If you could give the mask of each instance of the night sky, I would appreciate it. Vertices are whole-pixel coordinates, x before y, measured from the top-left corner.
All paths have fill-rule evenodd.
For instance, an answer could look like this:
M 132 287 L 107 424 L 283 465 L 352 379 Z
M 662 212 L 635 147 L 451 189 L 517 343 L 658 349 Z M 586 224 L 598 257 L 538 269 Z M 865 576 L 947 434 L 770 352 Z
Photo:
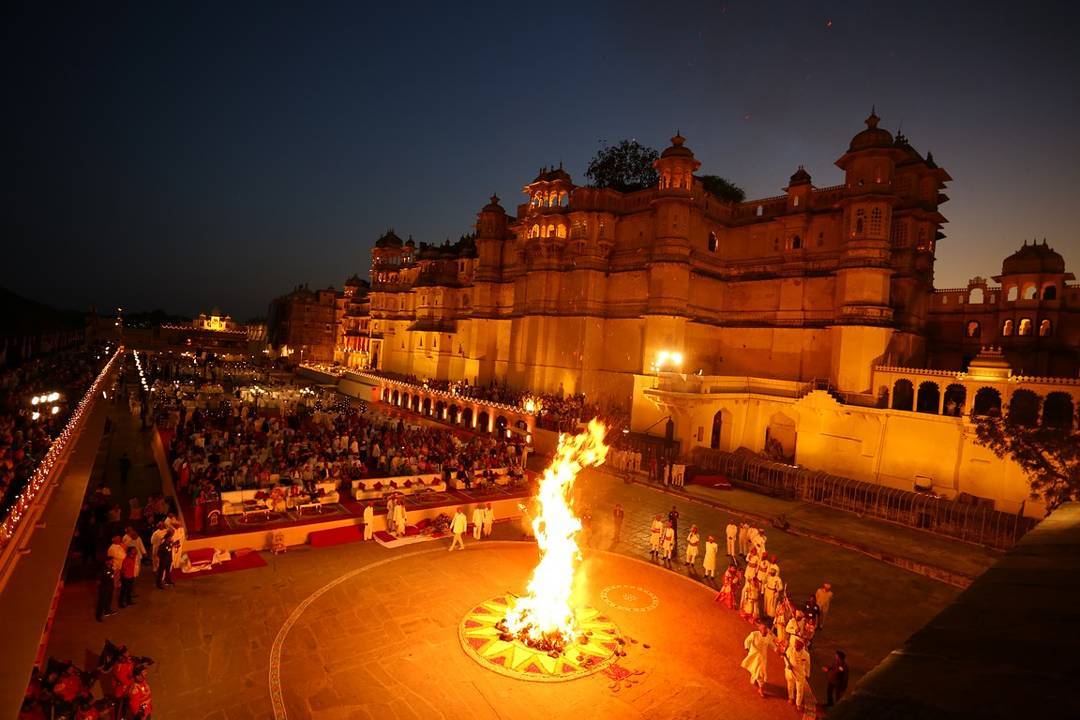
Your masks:
M 970 276 L 997 274 L 1001 259 L 1029 237 L 1047 238 L 1080 275 L 1080 79 L 1080 14 L 1075 3 L 936 2 L 499 3 L 308 4 L 307 11 L 252 4 L 83 3 L 75 10 L 52 9 L 49 2 L 3 11 L 4 137 L 3 286 L 60 307 L 154 309 L 192 315 L 216 306 L 242 320 L 265 314 L 268 300 L 300 283 L 340 286 L 349 274 L 368 272 L 371 242 L 388 227 L 429 243 L 465 233 L 493 190 L 511 213 L 540 166 L 563 162 L 577 181 L 601 142 L 634 138 L 661 149 L 679 128 L 707 172 L 727 176 L 752 198 L 777 195 L 800 163 L 821 187 L 842 181 L 835 162 L 874 104 L 885 128 L 902 132 L 954 176 L 943 211 L 950 221 L 938 252 L 937 287 L 961 286 Z

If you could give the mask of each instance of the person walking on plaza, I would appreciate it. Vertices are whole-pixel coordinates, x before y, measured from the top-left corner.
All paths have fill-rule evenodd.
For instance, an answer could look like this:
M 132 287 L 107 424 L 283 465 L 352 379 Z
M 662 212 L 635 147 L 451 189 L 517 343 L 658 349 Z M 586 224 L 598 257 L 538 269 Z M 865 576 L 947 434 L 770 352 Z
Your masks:
M 365 504 L 362 517 L 364 529 L 363 532 L 363 539 L 366 541 L 373 539 L 374 506 L 371 502 Z
M 715 583 L 715 573 L 718 551 L 718 544 L 712 535 L 709 535 L 706 540 L 703 561 L 703 567 L 704 575 L 706 579 Z
M 833 596 L 833 592 L 830 583 L 826 582 L 815 591 L 815 598 L 819 611 L 819 616 L 817 626 L 820 629 L 824 629 L 824 624 L 827 617 Z
M 846 653 L 842 650 L 837 650 L 832 664 L 822 669 L 828 676 L 826 699 L 825 707 L 831 707 L 842 698 L 847 688 L 849 673 L 849 669 L 846 662 Z
M 156 529 L 151 535 L 151 557 L 152 569 L 156 576 L 158 568 L 159 558 L 158 552 L 160 545 L 167 533 L 167 529 L 164 522 L 162 521 L 157 523 Z
M 740 592 L 738 585 L 739 577 L 739 571 L 736 566 L 732 563 L 728 567 L 723 576 L 721 587 L 714 600 L 720 602 L 730 609 L 736 608 L 736 600 Z
M 738 553 L 745 557 L 748 551 L 748 536 L 749 526 L 746 522 L 739 524 L 737 539 L 738 537 Z
M 472 515 L 473 533 L 473 538 L 476 540 L 480 540 L 484 521 L 484 511 L 482 505 L 477 505 L 474 509 Z
M 484 505 L 483 514 L 483 536 L 488 537 L 492 536 L 495 517 L 492 504 L 489 502 Z
M 672 549 L 673 557 L 678 555 L 677 545 L 678 529 L 678 523 L 679 513 L 676 507 L 673 505 L 671 510 L 668 514 L 668 519 L 674 532 L 675 536 Z
M 155 580 L 158 588 L 163 590 L 165 586 L 173 586 L 172 573 L 174 549 L 174 530 L 168 530 L 158 549 L 158 565 Z
M 621 538 L 621 531 L 625 513 L 621 505 L 621 504 L 616 503 L 613 509 L 613 526 L 614 530 L 613 535 L 613 542 L 620 542 Z
M 698 554 L 700 542 L 700 537 L 696 525 L 692 525 L 689 532 L 687 540 L 687 546 L 685 556 L 685 563 L 691 574 L 696 575 L 696 559 Z
M 656 515 L 651 523 L 650 532 L 650 555 L 654 561 L 659 558 L 662 536 L 664 530 L 664 526 L 660 515 Z
M 463 507 L 458 507 L 451 523 L 451 531 L 453 535 L 452 541 L 449 550 L 451 551 L 457 547 L 463 550 L 465 548 L 462 537 L 467 528 L 467 519 Z
M 118 604 L 121 609 L 134 604 L 133 595 L 133 587 L 138 573 L 139 557 L 136 548 L 132 547 L 128 547 L 126 556 L 122 563 L 120 578 L 120 587 Z
M 757 687 L 760 696 L 765 698 L 765 686 L 767 682 L 767 670 L 768 650 L 773 643 L 764 624 L 760 624 L 744 639 L 744 649 L 748 652 L 741 663 L 741 667 L 749 672 L 751 684 Z
M 661 544 L 661 553 L 663 561 L 666 567 L 670 569 L 674 551 L 675 543 L 675 531 L 670 522 L 666 522 L 664 529 Z

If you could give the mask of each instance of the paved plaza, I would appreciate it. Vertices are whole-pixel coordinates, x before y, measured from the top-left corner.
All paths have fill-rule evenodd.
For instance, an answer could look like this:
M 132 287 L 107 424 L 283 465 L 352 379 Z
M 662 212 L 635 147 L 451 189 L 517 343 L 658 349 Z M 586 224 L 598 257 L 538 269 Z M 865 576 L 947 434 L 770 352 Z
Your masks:
M 563 683 L 540 684 L 510 679 L 484 668 L 461 649 L 458 626 L 474 605 L 506 592 L 522 592 L 536 557 L 535 544 L 522 541 L 517 522 L 497 523 L 494 541 L 468 542 L 467 552 L 446 553 L 447 540 L 389 550 L 372 543 L 317 549 L 298 547 L 281 556 L 267 555 L 265 567 L 178 581 L 171 590 L 157 592 L 147 571 L 137 582 L 137 604 L 99 624 L 92 622 L 95 585 L 73 578 L 64 589 L 49 647 L 52 657 L 83 662 L 109 638 L 157 661 L 150 672 L 158 718 L 444 718 L 569 717 L 589 712 L 600 716 L 738 718 L 792 716 L 782 697 L 783 669 L 776 657 L 771 667 L 771 700 L 758 699 L 739 664 L 748 625 L 713 600 L 715 592 L 680 566 L 670 571 L 648 562 L 648 526 L 653 514 L 670 511 L 673 497 L 600 471 L 585 471 L 578 482 L 577 507 L 591 513 L 580 599 L 608 614 L 632 642 L 618 665 L 634 674 L 615 690 L 609 677 L 597 674 Z M 777 555 L 792 596 L 801 601 L 823 581 L 832 581 L 836 595 L 831 614 L 814 647 L 814 688 L 824 697 L 822 666 L 836 648 L 847 650 L 853 684 L 957 595 L 957 589 L 852 552 L 795 535 L 769 532 L 768 550 Z M 145 446 L 148 437 L 121 416 L 101 474 L 115 487 L 115 456 L 125 447 L 135 461 L 129 491 L 153 490 L 155 470 Z M 702 503 L 678 500 L 680 550 L 691 523 L 719 537 L 730 515 Z M 610 508 L 618 501 L 626 511 L 621 540 L 614 542 Z M 657 597 L 656 608 L 642 612 L 646 598 Z

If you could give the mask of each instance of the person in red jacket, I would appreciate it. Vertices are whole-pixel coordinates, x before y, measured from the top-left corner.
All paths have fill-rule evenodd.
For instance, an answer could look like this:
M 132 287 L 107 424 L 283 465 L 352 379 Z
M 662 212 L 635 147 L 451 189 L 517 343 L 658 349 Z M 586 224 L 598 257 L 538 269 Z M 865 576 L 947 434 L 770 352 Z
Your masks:
M 152 702 L 151 691 L 146 678 L 146 671 L 143 667 L 136 671 L 133 683 L 129 689 L 127 697 L 128 703 L 128 716 L 134 720 L 150 720 L 152 713 Z

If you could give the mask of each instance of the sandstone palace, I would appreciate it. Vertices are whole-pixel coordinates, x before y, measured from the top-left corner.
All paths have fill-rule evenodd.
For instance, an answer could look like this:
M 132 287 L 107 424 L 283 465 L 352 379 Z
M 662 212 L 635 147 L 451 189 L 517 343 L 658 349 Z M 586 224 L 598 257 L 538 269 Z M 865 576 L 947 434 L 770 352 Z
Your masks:
M 977 276 L 965 288 L 934 288 L 935 247 L 944 237 L 947 172 L 900 135 L 892 136 L 872 113 L 835 163 L 843 172 L 843 184 L 819 188 L 800 165 L 780 195 L 736 203 L 708 192 L 693 152 L 679 134 L 655 161 L 657 185 L 632 193 L 577 185 L 563 168 L 544 169 L 522 189 L 526 200 L 510 215 L 495 196 L 478 214 L 474 233 L 441 245 L 415 242 L 388 231 L 374 243 L 370 284 L 353 276 L 344 291 L 299 289 L 277 301 L 282 316 L 319 318 L 317 322 L 295 322 L 281 341 L 304 359 L 378 371 L 383 378 L 497 383 L 534 393 L 583 394 L 598 405 L 621 408 L 635 432 L 671 433 L 683 458 L 700 449 L 771 451 L 791 462 L 890 487 L 986 497 L 1013 513 L 1028 496 L 1020 469 L 972 442 L 971 415 L 1002 412 L 1033 422 L 1073 423 L 1080 398 L 1080 290 L 1059 255 L 1044 241 L 1024 245 L 1004 262 L 992 282 Z

